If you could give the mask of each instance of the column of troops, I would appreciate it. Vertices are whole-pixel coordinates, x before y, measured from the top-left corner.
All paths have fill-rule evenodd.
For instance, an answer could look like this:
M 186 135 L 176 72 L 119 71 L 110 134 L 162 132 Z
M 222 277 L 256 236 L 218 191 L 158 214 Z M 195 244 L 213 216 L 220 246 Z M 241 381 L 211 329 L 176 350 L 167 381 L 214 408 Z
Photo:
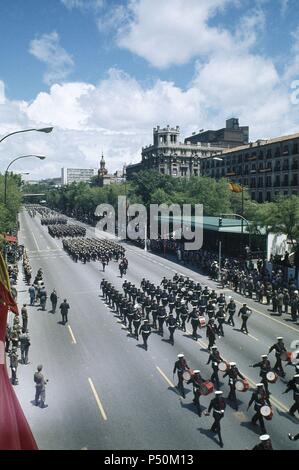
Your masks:
M 73 224 L 71 225 L 65 225 L 59 224 L 61 225 L 48 225 L 48 232 L 53 238 L 74 237 L 84 237 L 86 234 L 86 228 L 82 227 L 83 226 Z
M 209 379 L 203 377 L 199 369 L 192 370 L 187 364 L 183 354 L 179 355 L 172 373 L 178 372 L 178 380 L 177 389 L 181 396 L 185 398 L 184 382 L 193 385 L 194 401 L 198 415 L 203 416 L 199 398 L 215 391 L 215 398 L 211 402 L 208 412 L 212 410 L 215 421 L 210 431 L 218 434 L 220 446 L 223 446 L 220 427 L 220 418 L 224 415 L 225 401 L 222 397 L 221 384 L 218 373 L 223 373 L 223 378 L 228 378 L 229 393 L 227 399 L 237 411 L 239 407 L 238 392 L 245 392 L 250 390 L 250 385 L 245 375 L 240 372 L 236 362 L 229 362 L 222 356 L 215 343 L 217 338 L 224 335 L 224 325 L 234 326 L 234 317 L 236 313 L 236 304 L 232 298 L 227 302 L 223 293 L 218 294 L 206 286 L 203 288 L 200 284 L 177 274 L 171 279 L 163 278 L 159 287 L 143 278 L 139 287 L 125 280 L 120 291 L 104 278 L 101 282 L 101 289 L 103 299 L 137 340 L 142 336 L 144 349 L 148 349 L 148 338 L 154 330 L 163 337 L 165 324 L 169 331 L 169 343 L 173 345 L 175 331 L 179 329 L 186 333 L 186 323 L 191 323 L 192 329 L 192 336 L 196 341 L 198 337 L 198 329 L 205 328 L 207 337 L 209 341 L 208 348 L 210 353 L 207 365 L 211 364 L 212 372 Z M 253 426 L 259 425 L 264 440 L 268 441 L 265 422 L 272 420 L 273 410 L 270 400 L 269 384 L 275 384 L 280 376 L 284 378 L 285 374 L 282 363 L 290 363 L 294 359 L 291 353 L 287 351 L 282 337 L 277 337 L 276 341 L 258 361 L 249 367 L 259 368 L 260 382 L 255 385 L 247 409 L 254 405 L 254 414 L 251 421 Z M 299 366 L 296 366 L 296 372 L 292 379 L 288 381 L 285 393 L 292 391 L 294 402 L 289 411 L 290 415 L 294 416 L 295 411 L 299 412 Z M 245 303 L 238 314 L 242 319 L 242 326 L 244 322 L 243 314 L 248 320 L 250 312 Z M 271 366 L 268 355 L 275 351 L 275 365 Z
M 64 250 L 68 253 L 75 262 L 80 261 L 85 263 L 91 261 L 95 261 L 99 260 L 107 265 L 113 258 L 117 261 L 124 258 L 125 254 L 125 248 L 118 244 L 112 241 L 103 239 L 93 238 L 79 238 L 77 239 L 63 239 L 62 242 Z

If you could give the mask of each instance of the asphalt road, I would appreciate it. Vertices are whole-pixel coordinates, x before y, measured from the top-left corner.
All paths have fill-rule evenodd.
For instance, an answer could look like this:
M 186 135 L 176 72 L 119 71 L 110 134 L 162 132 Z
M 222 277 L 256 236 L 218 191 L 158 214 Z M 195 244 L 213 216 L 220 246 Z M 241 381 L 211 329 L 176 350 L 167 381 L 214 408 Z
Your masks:
M 27 247 L 34 276 L 40 266 L 43 270 L 48 295 L 56 287 L 60 302 L 66 297 L 71 306 L 68 325 L 62 325 L 59 311 L 52 315 L 49 301 L 45 312 L 36 307 L 29 307 L 29 327 L 31 339 L 30 364 L 18 366 L 19 384 L 15 388 L 39 447 L 43 449 L 161 449 L 186 450 L 203 449 L 220 450 L 217 440 L 209 431 L 213 417 L 198 417 L 192 403 L 193 395 L 191 386 L 186 386 L 186 400 L 181 399 L 172 385 L 177 383 L 171 374 L 177 354 L 183 351 L 190 366 L 201 370 L 203 376 L 209 378 L 212 371 L 206 364 L 208 357 L 205 329 L 197 343 L 187 334 L 176 330 L 174 347 L 167 341 L 168 329 L 163 339 L 154 332 L 149 339 L 149 348 L 146 352 L 127 331 L 101 299 L 99 285 L 103 276 L 120 288 L 124 279 L 120 279 L 117 262 L 111 262 L 102 274 L 100 262 L 75 263 L 63 252 L 61 241 L 50 237 L 45 226 L 41 226 L 39 217 L 32 219 L 26 211 L 20 214 L 20 241 Z M 259 381 L 259 369 L 248 368 L 250 363 L 258 362 L 261 354 L 266 353 L 278 335 L 283 335 L 286 346 L 299 337 L 297 325 L 270 316 L 266 306 L 247 300 L 254 310 L 248 322 L 249 337 L 239 331 L 241 320 L 237 319 L 235 329 L 224 324 L 225 337 L 217 340 L 221 355 L 229 361 L 235 361 L 241 372 L 249 378 L 251 385 Z M 159 285 L 163 276 L 172 277 L 177 271 L 209 286 L 217 287 L 213 281 L 185 267 L 151 253 L 146 253 L 136 247 L 126 244 L 129 267 L 126 278 L 138 285 L 144 276 Z M 255 410 L 246 411 L 251 395 L 249 391 L 238 395 L 240 407 L 238 413 L 228 405 L 222 424 L 224 449 L 250 449 L 259 441 L 260 429 L 249 424 Z M 292 402 L 292 393 L 283 396 L 286 380 L 281 379 L 271 387 L 274 417 L 265 424 L 275 449 L 297 449 L 299 444 L 289 441 L 287 432 L 297 433 L 299 420 L 291 418 L 287 412 Z M 33 374 L 38 363 L 43 364 L 45 377 L 49 378 L 46 401 L 48 407 L 41 409 L 33 405 L 34 391 Z M 28 290 L 20 272 L 18 289 L 19 304 L 29 301 Z M 211 396 L 201 398 L 202 408 L 208 408 Z M 294 367 L 286 366 L 287 380 L 293 376 Z M 228 377 L 223 382 L 224 397 L 228 394 Z M 243 297 L 233 294 L 239 308 L 243 302 Z M 89 228 L 88 235 L 93 235 L 93 229 Z M 270 357 L 274 366 L 273 352 Z M 226 295 L 231 295 L 230 291 L 225 290 Z

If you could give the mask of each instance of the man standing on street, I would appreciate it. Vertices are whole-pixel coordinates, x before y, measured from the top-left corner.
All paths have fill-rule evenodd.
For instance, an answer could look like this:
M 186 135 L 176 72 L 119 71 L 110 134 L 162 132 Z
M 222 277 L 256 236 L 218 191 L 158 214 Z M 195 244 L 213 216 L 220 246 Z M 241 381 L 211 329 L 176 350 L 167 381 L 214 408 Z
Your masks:
M 64 324 L 68 322 L 68 311 L 70 308 L 69 304 L 67 303 L 67 299 L 64 299 L 63 303 L 61 303 L 60 308 L 61 313 L 62 317 L 62 323 Z
M 34 381 L 36 385 L 35 404 L 37 407 L 40 403 L 40 405 L 42 409 L 45 405 L 45 399 L 46 395 L 45 386 L 47 382 L 47 380 L 45 380 L 44 376 L 41 372 L 43 367 L 42 365 L 38 365 L 37 368 L 37 372 L 35 372 L 34 377 Z
M 35 301 L 36 293 L 34 285 L 33 285 L 29 287 L 28 292 L 29 290 L 30 302 L 30 306 L 33 306 Z
M 248 308 L 246 302 L 240 309 L 238 314 L 238 318 L 241 314 L 242 323 L 241 327 L 241 331 L 246 334 L 249 334 L 247 327 L 247 321 L 251 313 L 250 309 Z
M 23 304 L 23 306 L 21 310 L 22 320 L 22 332 L 25 333 L 27 331 L 28 327 L 28 312 L 26 306 L 26 304 Z
M 57 300 L 58 300 L 57 293 L 55 289 L 54 288 L 50 296 L 50 300 L 52 305 L 52 313 L 55 313 L 56 312 Z
M 30 344 L 30 338 L 28 332 L 28 330 L 24 332 L 23 331 L 19 338 L 20 339 L 21 359 L 22 363 L 24 364 L 28 364 L 28 356 Z

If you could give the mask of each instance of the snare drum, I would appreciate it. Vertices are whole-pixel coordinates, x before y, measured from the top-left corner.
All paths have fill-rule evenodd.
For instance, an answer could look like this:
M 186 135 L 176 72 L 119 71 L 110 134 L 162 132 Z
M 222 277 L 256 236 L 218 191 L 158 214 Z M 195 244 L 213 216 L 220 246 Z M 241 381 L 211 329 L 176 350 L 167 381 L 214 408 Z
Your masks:
M 269 371 L 266 375 L 266 377 L 269 383 L 276 383 L 277 379 L 278 379 L 278 375 L 274 372 L 273 371 Z
M 292 355 L 292 353 L 291 352 L 283 351 L 280 356 L 281 360 L 284 361 L 291 361 Z
M 271 420 L 273 416 L 273 412 L 271 407 L 267 405 L 263 406 L 262 406 L 260 410 L 261 415 L 267 420 Z
M 189 381 L 193 374 L 193 370 L 189 369 L 191 370 L 185 370 L 182 375 L 184 380 L 185 381 L 187 381 L 185 382 Z
M 206 319 L 203 317 L 199 317 L 199 327 L 202 328 L 206 326 Z
M 227 362 L 223 362 L 223 361 L 218 364 L 218 369 L 222 372 L 226 372 L 229 368 L 229 364 Z
M 243 380 L 237 380 L 236 383 L 236 390 L 240 392 L 246 392 L 249 388 L 249 382 L 245 379 Z
M 204 381 L 200 386 L 200 390 L 201 394 L 205 396 L 208 395 L 213 392 L 214 388 L 214 386 L 212 382 L 210 381 Z

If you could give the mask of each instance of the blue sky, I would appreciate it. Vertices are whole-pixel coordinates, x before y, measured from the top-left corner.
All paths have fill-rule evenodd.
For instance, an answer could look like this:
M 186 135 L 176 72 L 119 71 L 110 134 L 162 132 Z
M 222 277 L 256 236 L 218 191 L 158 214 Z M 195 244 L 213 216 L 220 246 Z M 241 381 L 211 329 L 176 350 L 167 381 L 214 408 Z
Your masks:
M 291 87 L 299 77 L 299 0 L 19 0 L 0 0 L 1 57 L 0 80 L 0 134 L 28 126 L 50 124 L 55 126 L 55 132 L 47 137 L 30 135 L 16 141 L 6 139 L 5 146 L 7 153 L 44 150 L 50 155 L 43 169 L 51 176 L 56 176 L 63 165 L 76 166 L 97 166 L 101 150 L 105 152 L 110 170 L 121 168 L 124 163 L 139 160 L 141 146 L 151 143 L 152 127 L 158 124 L 181 125 L 183 137 L 194 130 L 222 126 L 226 118 L 234 115 L 240 118 L 241 124 L 250 125 L 252 140 L 298 131 L 299 104 L 293 102 Z M 39 177 L 44 170 L 31 167 L 32 175 Z

